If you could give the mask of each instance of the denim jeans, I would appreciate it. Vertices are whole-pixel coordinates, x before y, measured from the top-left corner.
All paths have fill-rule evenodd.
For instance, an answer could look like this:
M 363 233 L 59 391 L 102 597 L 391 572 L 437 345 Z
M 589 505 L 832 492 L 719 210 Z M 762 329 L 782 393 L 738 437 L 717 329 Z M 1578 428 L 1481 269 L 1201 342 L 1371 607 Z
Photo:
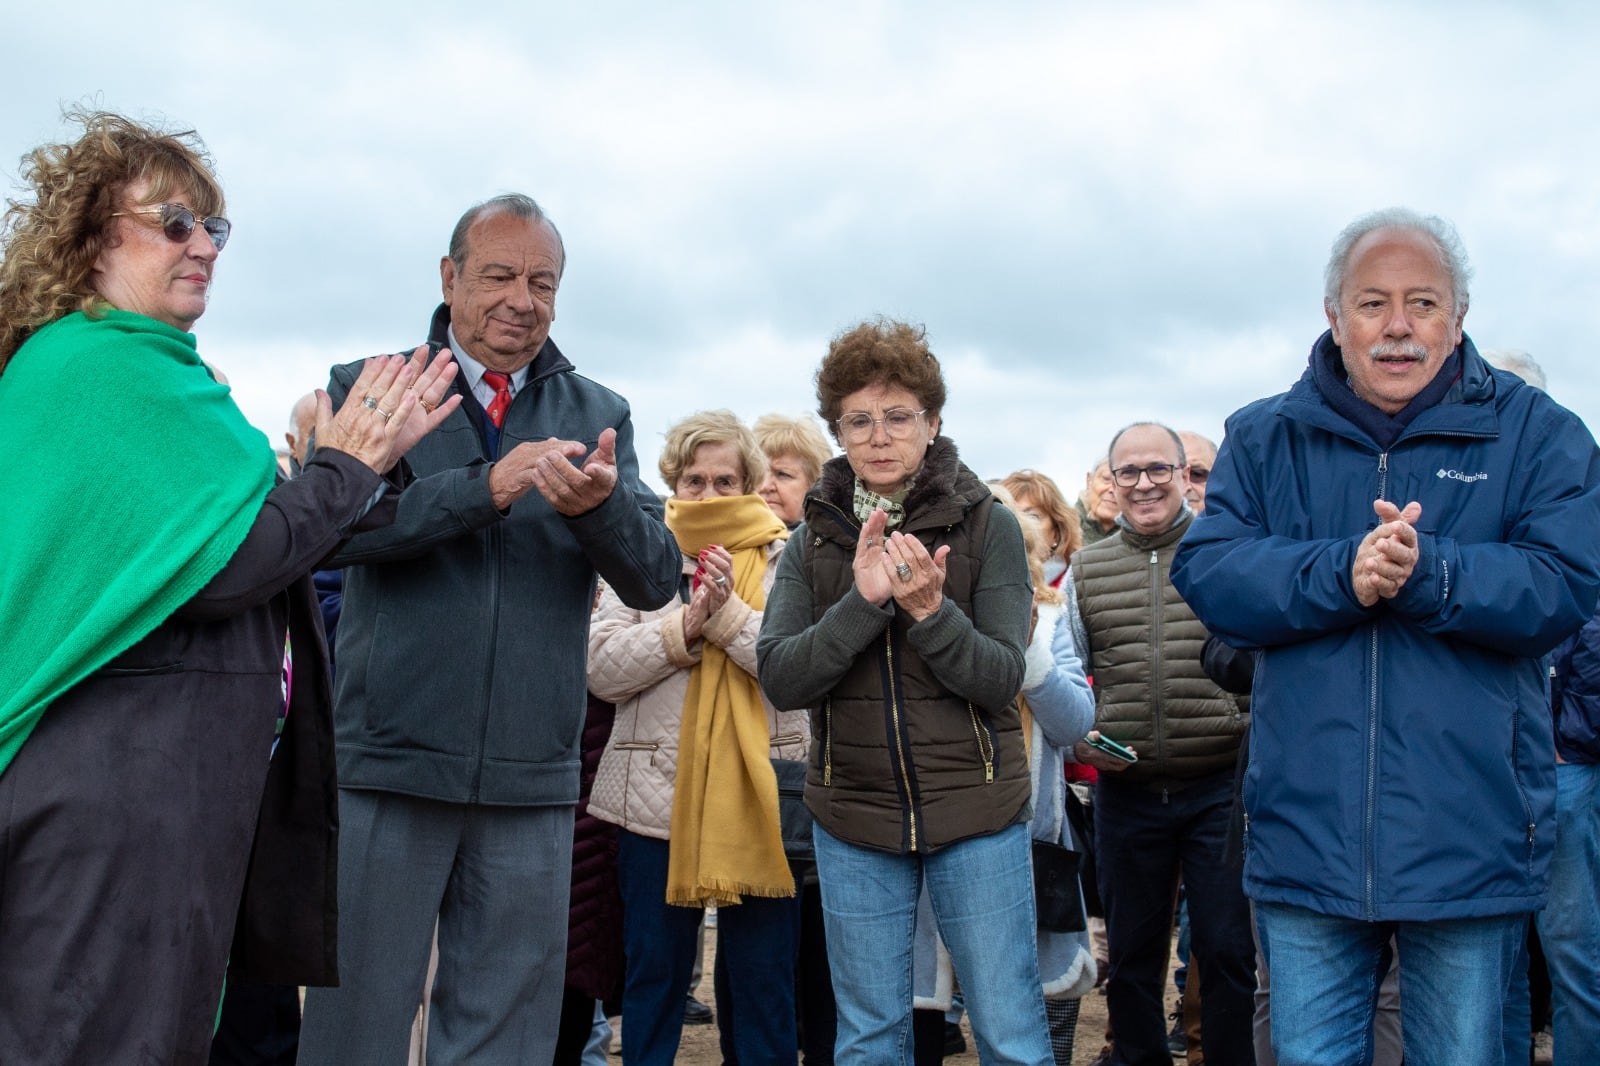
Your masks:
M 623 900 L 626 970 L 622 1009 L 622 1041 L 627 1062 L 643 1066 L 671 1066 L 678 1050 L 702 910 L 665 903 L 669 843 L 623 830 L 618 835 L 619 881 Z M 746 896 L 740 904 L 717 908 L 717 948 L 727 967 L 730 995 L 724 1005 L 738 1061 L 747 1065 L 797 1062 L 794 993 L 794 972 L 798 943 L 799 905 L 796 897 L 773 899 Z
M 1588 1066 L 1600 1047 L 1600 887 L 1600 764 L 1561 763 L 1557 767 L 1557 831 L 1547 906 L 1535 916 L 1551 982 L 1553 1066 Z M 1525 1064 L 1530 1040 L 1530 1019 L 1527 953 L 1522 951 L 1514 971 L 1505 1013 L 1506 1064 L 1514 1066 Z
M 1099 887 L 1105 905 L 1110 967 L 1107 982 L 1107 1002 L 1117 1066 L 1170 1066 L 1164 999 L 1176 887 L 1180 865 L 1189 906 L 1191 938 L 1201 990 L 1202 1042 L 1207 1063 L 1250 1063 L 1253 1059 L 1254 950 L 1240 864 L 1227 855 L 1226 839 L 1233 803 L 1233 772 L 1229 769 L 1165 794 L 1103 774 L 1098 783 L 1094 806 Z
M 841 1066 L 910 1064 L 912 1049 L 912 954 L 918 896 L 925 881 L 940 936 L 950 953 L 965 999 L 981 1060 L 991 1065 L 1051 1066 L 1053 1061 L 1037 963 L 1030 841 L 1026 824 L 1018 824 L 996 833 L 951 844 L 931 854 L 893 854 L 860 847 L 831 836 L 820 824 L 813 829 L 837 1009 L 838 1041 L 834 1060 Z
M 1404 1058 L 1400 1014 L 1398 956 L 1391 950 L 1389 954 L 1390 961 L 1377 992 L 1372 1066 L 1403 1066 Z M 1254 1031 L 1256 1066 L 1277 1066 L 1271 1045 L 1272 1034 L 1270 1018 L 1271 984 L 1270 968 L 1262 955 L 1255 922 L 1252 918 L 1252 936 L 1256 936 L 1257 966 L 1257 987 L 1255 998 Z
M 1371 1061 L 1374 1014 L 1378 986 L 1387 963 L 1383 948 L 1392 935 L 1397 942 L 1401 988 L 1400 1005 L 1407 1066 L 1499 1066 L 1503 1056 L 1501 1018 L 1512 967 L 1528 920 L 1525 914 L 1419 922 L 1373 922 L 1330 916 L 1292 905 L 1257 901 L 1256 912 L 1262 948 L 1272 973 L 1271 1022 L 1277 1066 L 1360 1066 Z

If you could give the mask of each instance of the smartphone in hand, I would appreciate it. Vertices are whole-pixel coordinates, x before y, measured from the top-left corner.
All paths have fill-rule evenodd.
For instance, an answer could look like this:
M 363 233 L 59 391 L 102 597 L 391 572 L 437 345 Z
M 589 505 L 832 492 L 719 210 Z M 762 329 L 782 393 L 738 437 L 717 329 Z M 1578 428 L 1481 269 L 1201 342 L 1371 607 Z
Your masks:
M 1134 751 L 1096 732 L 1085 737 L 1085 742 L 1095 748 L 1120 760 L 1131 764 L 1138 761 L 1138 756 Z

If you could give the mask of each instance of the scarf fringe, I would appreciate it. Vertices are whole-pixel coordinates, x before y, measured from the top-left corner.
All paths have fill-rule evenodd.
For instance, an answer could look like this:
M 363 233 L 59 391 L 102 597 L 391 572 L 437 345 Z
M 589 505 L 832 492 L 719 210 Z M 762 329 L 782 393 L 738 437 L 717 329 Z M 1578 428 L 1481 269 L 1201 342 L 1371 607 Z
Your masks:
M 666 901 L 669 905 L 692 907 L 714 906 L 718 907 L 739 905 L 743 897 L 781 899 L 791 898 L 796 894 L 793 882 L 786 888 L 780 885 L 761 885 L 734 880 L 716 880 L 708 884 L 700 886 L 698 892 L 669 891 Z

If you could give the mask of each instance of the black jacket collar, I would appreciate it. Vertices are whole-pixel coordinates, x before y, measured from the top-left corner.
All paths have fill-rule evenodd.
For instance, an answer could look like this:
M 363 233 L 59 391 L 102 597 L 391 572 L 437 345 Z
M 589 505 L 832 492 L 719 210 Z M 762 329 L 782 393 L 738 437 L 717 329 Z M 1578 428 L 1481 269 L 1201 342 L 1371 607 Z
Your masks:
M 552 339 L 547 338 L 530 367 L 525 387 L 554 374 L 575 369 L 560 351 Z M 432 316 L 427 341 L 434 351 L 448 346 L 448 330 L 450 323 L 449 305 L 441 303 Z M 464 389 L 464 376 L 458 375 L 455 385 L 470 396 L 470 389 Z

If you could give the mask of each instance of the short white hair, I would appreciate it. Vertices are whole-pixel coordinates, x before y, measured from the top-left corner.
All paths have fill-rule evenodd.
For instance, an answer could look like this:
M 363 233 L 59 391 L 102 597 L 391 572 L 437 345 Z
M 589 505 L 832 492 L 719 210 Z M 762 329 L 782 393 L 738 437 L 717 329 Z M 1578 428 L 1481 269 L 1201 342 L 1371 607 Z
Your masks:
M 1530 385 L 1547 392 L 1547 381 L 1545 373 L 1542 368 L 1528 352 L 1516 349 L 1495 349 L 1481 351 L 1480 355 L 1493 366 L 1517 375 Z
M 1348 270 L 1351 251 L 1362 238 L 1377 230 L 1389 228 L 1405 229 L 1423 234 L 1435 245 L 1442 265 L 1451 276 L 1453 309 L 1457 317 L 1465 312 L 1469 303 L 1469 286 L 1472 270 L 1458 232 L 1450 222 L 1438 216 L 1426 216 L 1406 207 L 1391 207 L 1365 214 L 1344 228 L 1333 244 L 1325 270 L 1325 301 L 1328 308 L 1337 311 Z

